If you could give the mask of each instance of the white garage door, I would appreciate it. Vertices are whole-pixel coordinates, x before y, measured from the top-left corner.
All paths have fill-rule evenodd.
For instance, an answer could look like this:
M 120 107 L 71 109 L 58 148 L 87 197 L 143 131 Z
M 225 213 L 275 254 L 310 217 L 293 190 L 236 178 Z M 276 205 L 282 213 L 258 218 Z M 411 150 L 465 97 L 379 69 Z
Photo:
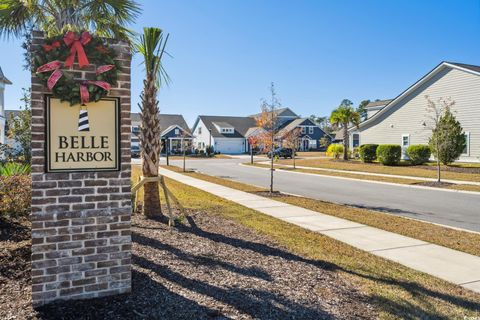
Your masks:
M 215 150 L 221 152 L 219 153 L 232 154 L 237 154 L 242 153 L 244 152 L 244 148 L 243 139 L 230 139 L 220 140 L 221 139 L 214 141 L 216 142 L 215 146 Z

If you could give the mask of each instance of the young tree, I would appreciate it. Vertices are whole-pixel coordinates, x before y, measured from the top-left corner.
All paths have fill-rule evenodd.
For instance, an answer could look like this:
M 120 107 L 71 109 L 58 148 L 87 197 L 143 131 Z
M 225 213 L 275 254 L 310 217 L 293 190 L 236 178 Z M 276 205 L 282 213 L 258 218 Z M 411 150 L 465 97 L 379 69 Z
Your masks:
M 168 33 L 165 38 L 161 29 L 151 27 L 149 28 L 144 28 L 144 32 L 134 45 L 135 49 L 142 55 L 145 69 L 145 78 L 143 81 L 144 87 L 140 96 L 141 100 L 139 107 L 141 111 L 140 115 L 142 122 L 139 138 L 142 151 L 142 172 L 144 177 L 158 177 L 159 173 L 159 163 L 161 147 L 161 132 L 157 94 L 163 83 L 168 83 L 169 78 L 162 65 L 162 59 L 165 53 L 165 49 L 168 39 Z M 143 213 L 147 216 L 152 217 L 158 215 L 162 215 L 160 203 L 158 182 L 149 182 L 144 184 L 144 200 Z
M 45 31 L 49 35 L 59 34 L 67 30 L 88 30 L 96 32 L 99 36 L 110 37 L 126 40 L 131 35 L 131 31 L 126 26 L 134 21 L 141 11 L 136 1 L 130 0 L 105 0 L 101 1 L 83 0 L 38 0 L 34 1 L 2 0 L 0 7 L 0 35 L 19 37 L 29 31 L 31 27 L 37 30 Z
M 283 145 L 287 147 L 292 149 L 292 154 L 293 166 L 294 170 L 296 167 L 295 154 L 299 147 L 300 143 L 301 132 L 301 128 L 298 127 L 286 133 L 283 137 L 283 142 L 282 140 Z
M 183 156 L 183 172 L 186 172 L 186 156 L 187 148 L 189 148 L 191 147 L 190 142 L 187 138 L 191 137 L 190 136 L 190 134 L 182 129 L 181 130 L 180 136 L 181 138 L 181 145 Z
M 23 88 L 23 96 L 21 99 L 24 105 L 15 117 L 12 113 L 7 121 L 8 127 L 6 130 L 8 138 L 14 140 L 16 145 L 13 150 L 15 158 L 26 163 L 30 163 L 31 159 L 31 115 L 30 102 L 31 88 L 27 89 Z
M 248 143 L 250 148 L 251 164 L 253 164 L 253 153 L 254 149 L 258 147 L 259 145 L 260 138 L 256 135 L 251 135 L 253 136 L 248 137 Z
M 348 160 L 348 147 L 349 145 L 348 128 L 351 124 L 352 125 L 358 126 L 360 122 L 360 115 L 352 107 L 353 103 L 348 99 L 344 99 L 338 108 L 332 111 L 330 118 L 330 122 L 337 127 L 342 128 L 343 133 L 344 137 L 343 142 L 344 146 L 343 155 L 343 160 Z
M 465 136 L 463 132 L 463 129 L 451 111 L 451 107 L 454 106 L 455 102 L 449 98 L 440 98 L 435 102 L 426 95 L 427 103 L 427 111 L 432 122 L 430 128 L 432 131 L 432 135 L 428 142 L 432 152 L 435 157 L 437 162 L 437 182 L 441 182 L 441 167 L 440 163 L 447 165 L 453 162 L 462 154 L 465 147 Z
M 277 109 L 281 107 L 281 105 L 276 95 L 276 94 L 273 82 L 272 81 L 270 88 L 271 97 L 269 103 L 264 99 L 261 106 L 262 113 L 256 118 L 257 126 L 264 129 L 263 134 L 260 134 L 260 140 L 265 152 L 271 152 L 270 171 L 270 193 L 273 193 L 274 160 L 275 140 L 278 130 L 278 118 Z

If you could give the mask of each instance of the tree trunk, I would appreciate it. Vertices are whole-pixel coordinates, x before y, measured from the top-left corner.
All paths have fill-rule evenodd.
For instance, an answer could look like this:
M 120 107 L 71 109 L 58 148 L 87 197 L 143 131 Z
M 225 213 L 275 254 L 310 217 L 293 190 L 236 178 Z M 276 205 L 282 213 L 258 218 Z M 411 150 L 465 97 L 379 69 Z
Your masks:
M 274 129 L 272 124 L 271 144 L 271 159 L 270 178 L 270 193 L 273 193 L 273 183 L 274 165 Z M 273 116 L 273 112 L 272 110 L 272 114 Z M 273 124 L 273 120 L 272 118 L 272 122 Z
M 142 149 L 142 173 L 144 177 L 158 177 L 160 150 L 161 146 L 158 101 L 156 100 L 157 90 L 155 86 L 154 77 L 150 76 L 144 80 L 144 89 L 141 95 L 142 102 L 140 107 L 141 111 L 142 124 L 141 131 L 139 136 Z M 144 201 L 143 212 L 147 217 L 162 216 L 159 193 L 158 182 L 150 182 L 144 184 Z
M 349 144 L 348 129 L 348 124 L 344 124 L 343 126 L 344 140 L 344 145 L 343 158 L 344 160 L 348 160 L 348 148 Z
M 250 145 L 250 149 L 251 159 L 251 164 L 253 164 L 253 149 L 252 145 Z
M 293 163 L 293 168 L 296 169 L 295 156 L 295 149 L 296 148 L 292 149 L 292 153 Z
M 183 154 L 183 172 L 187 171 L 186 170 L 186 152 L 185 148 L 186 150 L 184 143 L 183 145 L 183 140 L 182 138 Z
M 437 182 L 441 183 L 441 166 L 439 157 L 438 155 L 439 151 L 438 136 L 437 138 Z

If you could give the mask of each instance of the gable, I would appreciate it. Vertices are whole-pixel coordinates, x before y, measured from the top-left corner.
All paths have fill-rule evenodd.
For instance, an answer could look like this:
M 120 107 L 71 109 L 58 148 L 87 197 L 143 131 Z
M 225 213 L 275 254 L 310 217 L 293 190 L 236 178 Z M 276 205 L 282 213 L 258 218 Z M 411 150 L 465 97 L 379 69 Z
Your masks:
M 390 102 L 382 109 L 376 113 L 370 118 L 360 124 L 359 127 L 365 129 L 382 121 L 407 101 L 418 95 L 419 92 L 425 92 L 427 88 L 450 72 L 457 74 L 461 77 L 461 75 L 467 76 L 470 75 L 476 77 L 480 76 L 480 73 L 471 68 L 465 68 L 465 65 L 460 65 L 446 62 L 442 62 L 436 67 Z M 448 91 L 451 85 L 455 83 L 455 79 L 451 79 L 452 83 L 446 83 L 443 92 L 443 97 L 448 97 Z M 353 131 L 357 129 L 353 127 L 348 130 Z M 474 66 L 467 65 L 467 66 L 474 67 Z

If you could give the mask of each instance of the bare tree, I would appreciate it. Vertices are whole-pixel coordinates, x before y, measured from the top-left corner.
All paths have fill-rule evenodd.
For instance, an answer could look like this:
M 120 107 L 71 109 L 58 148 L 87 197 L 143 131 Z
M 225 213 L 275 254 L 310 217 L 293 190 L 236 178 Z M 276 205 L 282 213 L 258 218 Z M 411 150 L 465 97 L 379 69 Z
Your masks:
M 269 102 L 264 99 L 261 106 L 261 111 L 260 115 L 256 118 L 257 126 L 262 127 L 264 131 L 260 136 L 261 141 L 265 152 L 270 152 L 271 156 L 270 169 L 270 193 L 273 193 L 274 152 L 275 146 L 275 138 L 277 134 L 278 130 L 278 116 L 277 109 L 281 107 L 281 105 L 277 97 L 275 91 L 274 84 L 272 81 L 270 88 L 271 97 Z
M 301 132 L 301 128 L 297 127 L 285 133 L 282 138 L 283 138 L 282 143 L 285 147 L 292 149 L 292 153 L 293 167 L 295 170 L 296 166 L 296 161 L 295 154 L 299 147 L 300 143 Z

